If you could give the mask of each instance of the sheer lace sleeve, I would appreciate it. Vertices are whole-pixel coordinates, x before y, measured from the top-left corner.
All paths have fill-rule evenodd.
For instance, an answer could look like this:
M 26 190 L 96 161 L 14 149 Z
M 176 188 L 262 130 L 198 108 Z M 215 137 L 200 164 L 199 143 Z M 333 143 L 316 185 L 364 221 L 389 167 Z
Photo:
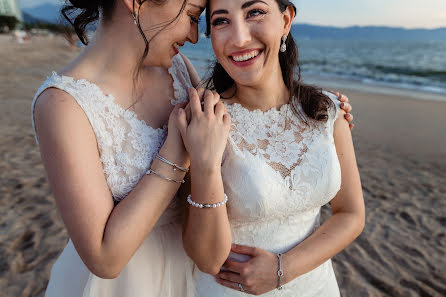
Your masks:
M 174 105 L 188 101 L 188 88 L 193 87 L 187 68 L 183 59 L 179 53 L 172 59 L 172 65 L 169 69 L 169 72 L 172 77 L 174 81 L 173 84 L 175 99 L 170 101 L 173 106 Z

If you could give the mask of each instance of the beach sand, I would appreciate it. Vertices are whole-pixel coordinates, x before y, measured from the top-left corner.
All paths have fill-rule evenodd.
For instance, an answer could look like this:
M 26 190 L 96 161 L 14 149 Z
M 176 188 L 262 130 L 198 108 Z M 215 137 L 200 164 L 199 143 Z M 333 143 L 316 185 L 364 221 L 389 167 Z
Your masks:
M 342 296 L 446 296 L 446 133 L 446 102 L 414 100 L 413 96 L 374 94 L 368 87 L 366 93 L 345 85 L 337 89 L 349 96 L 353 106 L 356 126 L 353 133 L 367 211 L 366 226 L 361 236 L 333 260 Z M 35 92 L 51 71 L 59 69 L 78 54 L 79 49 L 73 49 L 60 37 L 39 37 L 26 44 L 13 44 L 9 35 L 0 35 L 0 272 L 0 296 L 43 296 L 52 265 L 66 244 L 68 238 L 52 197 L 31 128 L 30 105 Z M 325 218 L 329 211 L 326 206 L 322 212 Z

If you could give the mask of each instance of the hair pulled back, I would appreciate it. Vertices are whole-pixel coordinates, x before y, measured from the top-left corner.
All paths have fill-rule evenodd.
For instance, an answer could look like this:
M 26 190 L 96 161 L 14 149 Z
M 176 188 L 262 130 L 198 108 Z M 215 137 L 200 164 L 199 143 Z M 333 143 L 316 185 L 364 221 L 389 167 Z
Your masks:
M 318 121 L 326 121 L 328 118 L 328 111 L 329 107 L 333 106 L 333 103 L 328 97 L 322 93 L 322 89 L 302 83 L 301 70 L 298 60 L 299 55 L 298 48 L 290 32 L 286 41 L 287 50 L 283 53 L 279 52 L 279 60 L 283 78 L 285 85 L 290 91 L 290 104 L 295 114 L 300 115 L 298 107 L 299 103 L 307 116 Z M 229 75 L 218 61 L 216 61 L 211 75 L 207 80 L 207 87 L 214 89 L 220 94 L 235 86 L 235 82 Z M 292 7 L 296 13 L 296 8 L 294 4 L 287 0 L 276 0 L 280 10 L 283 14 L 288 7 Z M 206 34 L 209 38 L 211 32 L 210 15 L 210 6 L 208 1 L 206 9 Z

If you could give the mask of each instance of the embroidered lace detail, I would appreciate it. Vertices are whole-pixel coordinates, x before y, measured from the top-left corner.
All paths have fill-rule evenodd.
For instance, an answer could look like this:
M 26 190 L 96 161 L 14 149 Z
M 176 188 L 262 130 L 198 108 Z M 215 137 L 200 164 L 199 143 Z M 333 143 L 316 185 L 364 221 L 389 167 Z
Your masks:
M 113 96 L 104 94 L 98 86 L 83 79 L 78 80 L 65 76 L 60 76 L 54 72 L 52 76 L 47 79 L 37 92 L 32 103 L 32 120 L 34 132 L 35 128 L 33 112 L 36 100 L 43 91 L 49 88 L 57 88 L 70 94 L 84 111 L 93 129 L 95 134 L 106 179 L 114 200 L 119 201 L 125 198 L 149 169 L 153 160 L 163 144 L 167 135 L 167 125 L 160 129 L 155 129 L 149 126 L 142 120 L 138 119 L 136 113 L 130 110 L 126 110 L 116 103 Z M 189 86 L 182 84 L 187 82 L 188 74 L 185 64 L 180 62 L 181 56 L 177 55 L 174 59 L 174 63 L 170 71 L 174 82 L 175 94 L 182 102 L 185 97 L 181 89 Z
M 188 88 L 192 87 L 192 83 L 189 75 L 184 61 L 180 54 L 177 54 L 172 60 L 172 66 L 169 70 L 169 72 L 174 79 L 173 83 L 175 99 L 171 100 L 171 104 L 175 106 L 176 105 L 188 101 Z
M 227 206 L 231 226 L 233 243 L 257 247 L 276 253 L 285 253 L 310 236 L 319 226 L 320 208 L 334 197 L 340 188 L 341 182 L 341 173 L 333 136 L 333 126 L 339 111 L 337 99 L 326 93 L 334 102 L 336 107 L 329 110 L 329 118 L 327 122 L 323 122 L 307 119 L 308 126 L 300 116 L 296 116 L 287 104 L 278 109 L 273 109 L 263 112 L 258 110 L 250 111 L 238 104 L 226 105 L 228 114 L 232 117 L 232 124 L 222 166 L 222 174 L 225 191 L 229 199 Z M 317 268 L 285 285 L 283 291 L 274 290 L 264 295 L 268 297 L 285 296 L 335 297 L 340 296 L 331 263 L 329 260 Z M 197 271 L 195 277 L 197 284 L 197 297 L 205 297 L 212 291 L 214 297 L 246 296 L 242 292 L 228 289 L 217 284 L 213 278 Z M 236 261 L 248 261 L 240 255 L 230 254 Z

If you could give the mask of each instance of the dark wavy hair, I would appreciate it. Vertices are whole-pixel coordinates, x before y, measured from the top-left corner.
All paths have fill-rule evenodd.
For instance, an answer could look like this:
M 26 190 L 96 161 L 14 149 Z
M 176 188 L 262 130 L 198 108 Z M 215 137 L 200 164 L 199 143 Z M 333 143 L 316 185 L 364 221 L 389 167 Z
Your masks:
M 83 44 L 87 45 L 89 41 L 86 35 L 87 26 L 98 21 L 100 16 L 102 15 L 102 22 L 107 23 L 111 18 L 116 4 L 116 0 L 68 0 L 66 5 L 62 7 L 61 12 L 62 16 L 71 24 L 80 40 Z M 174 19 L 164 24 L 155 25 L 153 28 L 145 29 L 148 30 L 159 29 L 157 33 L 152 36 L 150 40 L 147 39 L 143 30 L 140 25 L 139 11 L 144 3 L 150 1 L 160 6 L 170 0 L 133 0 L 133 16 L 136 17 L 136 24 L 141 35 L 145 43 L 144 53 L 140 60 L 135 73 L 135 80 L 138 76 L 139 70 L 148 54 L 150 46 L 150 42 L 160 33 L 166 28 L 177 20 L 183 12 L 187 4 L 187 0 L 184 0 L 180 10 Z M 138 1 L 139 7 L 137 11 L 135 11 L 135 1 Z
M 283 78 L 286 86 L 290 91 L 290 104 L 295 114 L 300 115 L 298 107 L 300 102 L 303 110 L 308 117 L 320 121 L 326 121 L 328 118 L 328 109 L 333 106 L 333 102 L 328 97 L 322 93 L 322 89 L 302 83 L 301 70 L 298 60 L 299 55 L 298 48 L 290 32 L 286 41 L 287 50 L 283 53 L 279 52 L 279 60 Z M 234 81 L 218 61 L 216 61 L 210 77 L 205 82 L 207 88 L 215 90 L 219 93 L 223 93 L 236 85 Z M 288 7 L 292 7 L 296 13 L 296 8 L 294 4 L 287 0 L 276 0 L 281 12 L 285 12 Z M 209 37 L 211 33 L 210 14 L 210 5 L 208 0 L 206 8 L 206 36 Z M 297 80 L 295 77 L 297 69 Z

